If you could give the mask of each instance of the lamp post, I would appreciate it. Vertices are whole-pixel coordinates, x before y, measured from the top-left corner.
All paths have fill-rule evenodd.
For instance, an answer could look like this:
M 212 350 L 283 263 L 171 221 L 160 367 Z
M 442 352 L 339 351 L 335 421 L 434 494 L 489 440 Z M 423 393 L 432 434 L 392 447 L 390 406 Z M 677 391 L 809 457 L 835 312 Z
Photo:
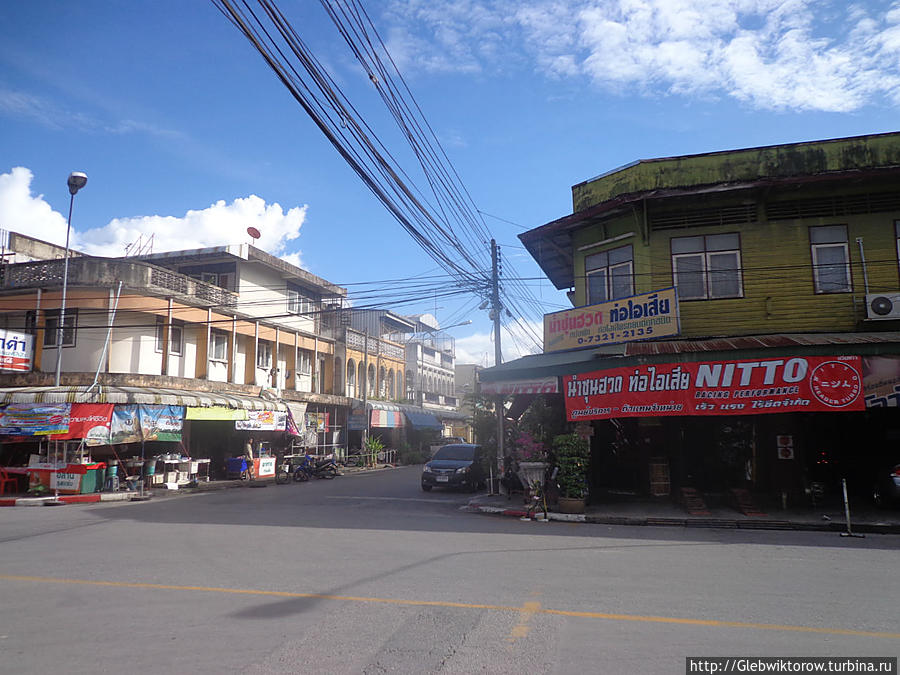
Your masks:
M 69 245 L 72 213 L 75 194 L 86 185 L 87 176 L 84 172 L 71 172 L 68 178 L 67 183 L 70 194 L 70 204 L 67 222 L 67 231 L 65 251 L 63 281 L 60 313 L 58 319 L 56 346 L 57 350 L 55 381 L 55 387 L 59 387 L 60 379 L 66 305 L 67 283 L 69 260 Z

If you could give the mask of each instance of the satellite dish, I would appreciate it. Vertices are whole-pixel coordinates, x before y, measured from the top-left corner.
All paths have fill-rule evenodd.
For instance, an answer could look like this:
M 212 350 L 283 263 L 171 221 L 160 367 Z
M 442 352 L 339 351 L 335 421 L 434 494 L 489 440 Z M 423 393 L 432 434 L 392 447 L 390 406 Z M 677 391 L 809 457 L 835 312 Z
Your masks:
M 251 226 L 247 228 L 247 232 L 254 240 L 258 239 L 262 236 L 260 232 L 257 228 Z

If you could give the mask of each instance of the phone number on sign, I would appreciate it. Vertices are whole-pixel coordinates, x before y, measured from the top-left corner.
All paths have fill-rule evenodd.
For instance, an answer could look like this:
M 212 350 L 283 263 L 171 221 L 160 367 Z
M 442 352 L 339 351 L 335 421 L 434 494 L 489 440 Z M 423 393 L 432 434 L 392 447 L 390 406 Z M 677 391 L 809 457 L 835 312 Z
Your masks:
M 640 337 L 652 335 L 653 331 L 652 327 L 641 328 L 614 332 L 600 333 L 595 335 L 591 335 L 578 338 L 578 344 L 589 344 L 593 343 L 617 341 L 634 337 Z

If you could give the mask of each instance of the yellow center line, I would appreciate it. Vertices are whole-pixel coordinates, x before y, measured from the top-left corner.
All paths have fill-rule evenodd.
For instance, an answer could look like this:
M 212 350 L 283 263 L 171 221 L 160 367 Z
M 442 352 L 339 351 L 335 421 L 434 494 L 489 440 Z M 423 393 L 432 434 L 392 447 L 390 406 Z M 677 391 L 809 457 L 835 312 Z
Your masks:
M 520 626 L 525 624 L 536 614 L 581 618 L 712 627 L 740 628 L 761 630 L 900 639 L 900 633 L 856 630 L 838 628 L 772 624 L 704 619 L 696 619 L 647 615 L 635 615 L 597 612 L 560 610 L 541 608 L 540 603 L 528 602 L 519 607 L 485 604 L 354 596 L 231 588 L 128 582 L 86 580 L 0 574 L 0 580 L 52 584 L 61 584 L 159 590 L 186 591 L 286 598 L 311 599 L 405 606 L 419 606 L 485 610 L 520 614 Z

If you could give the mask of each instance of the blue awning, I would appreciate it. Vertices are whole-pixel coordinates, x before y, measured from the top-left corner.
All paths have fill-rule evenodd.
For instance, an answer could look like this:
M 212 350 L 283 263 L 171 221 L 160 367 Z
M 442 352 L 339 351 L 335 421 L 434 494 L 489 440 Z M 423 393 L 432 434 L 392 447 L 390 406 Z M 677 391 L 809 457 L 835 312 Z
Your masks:
M 421 412 L 404 411 L 405 414 L 409 423 L 413 428 L 420 429 L 432 429 L 441 430 L 443 427 L 441 423 L 433 414 Z

